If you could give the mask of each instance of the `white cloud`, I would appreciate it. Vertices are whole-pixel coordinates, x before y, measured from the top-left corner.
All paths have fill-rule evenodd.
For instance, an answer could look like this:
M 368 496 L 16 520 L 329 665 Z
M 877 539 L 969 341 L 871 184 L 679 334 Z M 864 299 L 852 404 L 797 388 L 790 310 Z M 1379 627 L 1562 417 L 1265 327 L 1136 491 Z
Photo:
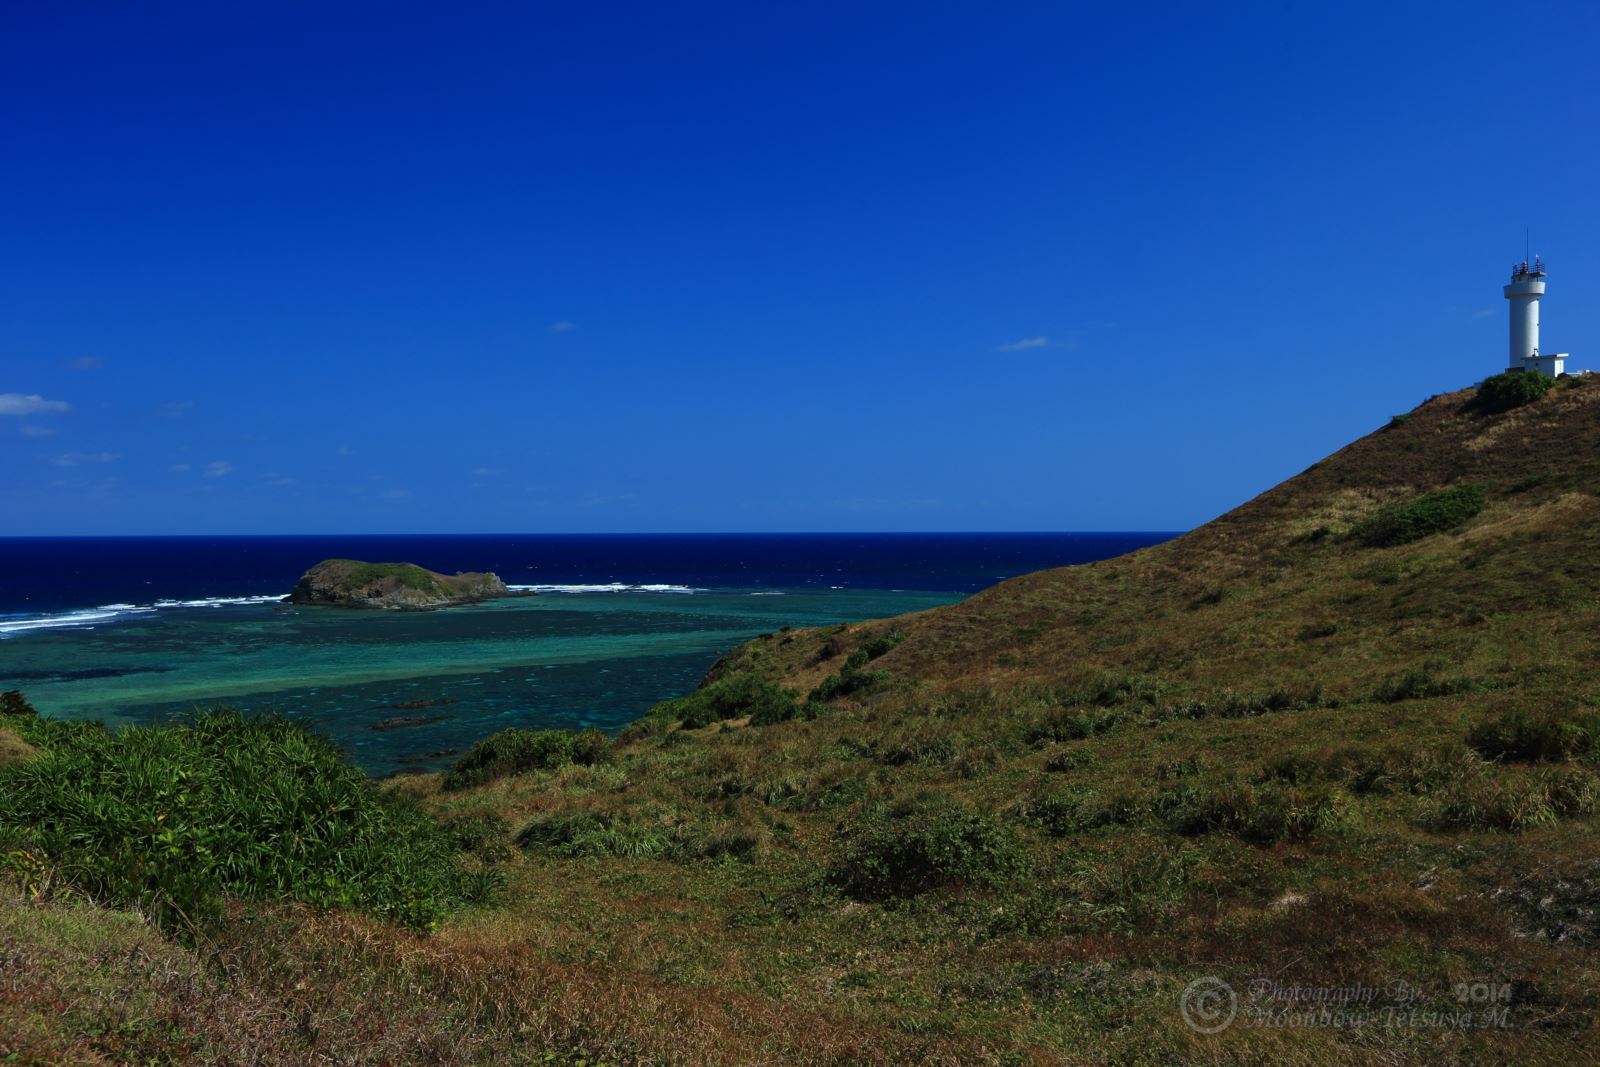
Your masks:
M 1050 341 L 1045 335 L 1031 338 L 1025 338 L 1012 343 L 999 346 L 998 352 L 1012 352 L 1038 348 L 1049 347 Z
M 53 428 L 29 424 L 20 426 L 18 430 L 22 435 L 30 437 L 44 437 L 54 435 L 57 431 Z
M 355 449 L 342 445 L 335 450 L 335 455 L 341 458 L 347 458 L 356 454 Z
M 68 361 L 68 365 L 71 369 L 84 370 L 101 369 L 106 365 L 106 361 L 103 357 L 92 356 L 88 357 L 79 357 Z
M 563 320 L 553 324 L 549 327 L 550 332 L 557 333 L 571 332 L 578 328 L 576 323 L 567 320 Z
M 478 467 L 472 469 L 469 473 L 474 477 L 482 478 L 493 477 L 503 473 L 501 469 L 486 467 Z
M 117 454 L 102 451 L 90 453 L 80 452 L 72 452 L 64 454 L 51 461 L 53 465 L 64 467 L 72 467 L 90 464 L 103 464 L 113 462 L 119 458 Z
M 168 468 L 169 472 L 174 473 L 186 473 L 193 469 L 191 465 L 187 463 L 174 464 Z
M 387 490 L 380 494 L 383 499 L 397 501 L 408 500 L 413 495 L 411 491 L 407 489 L 393 489 Z
M 233 472 L 235 468 L 227 461 L 218 460 L 208 463 L 204 469 L 204 476 L 208 478 L 221 478 Z
M 48 400 L 37 394 L 0 393 L 0 415 L 28 415 L 42 413 L 58 413 L 68 411 L 71 407 L 63 401 Z
M 156 413 L 159 417 L 174 418 L 182 417 L 186 411 L 195 407 L 194 402 L 190 401 L 182 402 L 165 402 Z
M 1054 341 L 1047 336 L 1041 335 L 1034 337 L 1021 339 L 1015 342 L 999 346 L 997 351 L 1004 352 L 1014 352 L 1045 348 L 1055 348 L 1074 349 L 1078 347 L 1077 342 L 1063 341 Z
M 1479 320 L 1491 317 L 1496 314 L 1496 309 L 1490 308 L 1483 308 L 1472 312 L 1470 318 L 1474 320 Z

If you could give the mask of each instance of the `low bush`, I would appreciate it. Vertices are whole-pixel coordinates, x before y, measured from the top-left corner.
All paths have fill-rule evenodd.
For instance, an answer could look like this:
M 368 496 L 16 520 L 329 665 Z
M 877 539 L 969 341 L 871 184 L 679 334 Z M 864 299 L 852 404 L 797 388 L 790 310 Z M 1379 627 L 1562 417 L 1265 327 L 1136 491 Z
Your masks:
M 906 636 L 903 631 L 896 627 L 883 634 L 877 635 L 871 638 L 862 645 L 860 651 L 865 652 L 868 661 L 878 658 L 890 651 L 903 641 Z
M 1413 499 L 1385 506 L 1353 529 L 1350 536 L 1368 547 L 1390 547 L 1410 543 L 1430 535 L 1459 527 L 1477 516 L 1485 505 L 1485 495 L 1482 485 L 1470 484 L 1438 490 Z
M 1259 785 L 1243 782 L 1223 781 L 1206 785 L 1184 784 L 1157 797 L 1156 804 L 1169 828 L 1180 834 L 1226 833 L 1257 844 L 1271 844 L 1285 840 L 1301 840 L 1338 822 L 1344 809 L 1338 794 L 1327 787 L 1300 787 L 1271 782 Z
M 695 729 L 730 719 L 748 717 L 753 725 L 769 725 L 796 717 L 800 712 L 797 692 L 767 681 L 749 671 L 726 675 L 686 696 L 663 702 L 650 709 L 648 717 L 670 722 L 677 721 L 686 729 Z
M 760 848 L 760 833 L 745 826 L 721 823 L 696 824 L 683 822 L 665 813 L 656 817 L 632 814 L 618 815 L 581 811 L 556 812 L 535 820 L 520 832 L 515 841 L 520 848 L 562 858 L 605 856 L 683 861 L 724 857 L 749 860 Z
M 253 717 L 222 709 L 201 714 L 188 724 L 132 727 L 113 734 L 97 724 L 18 719 L 19 732 L 45 751 L 29 761 L 0 766 L 0 851 L 15 851 L 56 867 L 62 880 L 95 899 L 114 906 L 138 906 L 178 931 L 218 912 L 226 895 L 263 899 L 294 898 L 316 906 L 352 908 L 426 930 L 452 909 L 488 894 L 493 879 L 467 872 L 460 864 L 455 839 L 408 798 L 382 789 L 342 759 L 336 748 L 305 727 L 280 717 Z
M 454 791 L 481 785 L 504 777 L 536 770 L 556 769 L 574 764 L 591 765 L 609 759 L 611 751 L 610 740 L 597 728 L 579 732 L 561 729 L 538 730 L 509 727 L 479 741 L 452 765 L 442 779 L 441 788 L 446 791 Z
M 807 695 L 808 701 L 824 703 L 837 699 L 866 693 L 886 683 L 891 677 L 888 671 L 865 671 L 847 663 L 845 669 L 826 678 Z
M 893 803 L 873 805 L 837 830 L 840 853 L 831 871 L 832 880 L 851 896 L 869 900 L 912 896 L 940 887 L 969 886 L 993 887 L 1004 884 L 1023 869 L 1023 856 L 1010 829 L 994 818 L 941 795 L 925 794 Z
M 1467 735 L 1467 744 L 1486 759 L 1501 761 L 1552 762 L 1585 757 L 1600 752 L 1600 710 L 1586 708 L 1538 715 L 1519 709 L 1511 709 L 1472 728 Z
M 1600 785 L 1593 774 L 1576 767 L 1558 766 L 1514 773 L 1508 768 L 1489 768 L 1479 775 L 1455 779 L 1422 813 L 1422 824 L 1434 830 L 1493 830 L 1516 831 L 1552 826 L 1565 819 L 1593 814 L 1600 805 Z
M 1147 814 L 1148 805 L 1141 797 L 1128 793 L 1118 793 L 1107 798 L 1089 790 L 1069 790 L 1036 797 L 1023 804 L 1018 811 L 1021 816 L 1055 836 L 1063 836 L 1105 826 L 1130 824 Z
M 1046 714 L 1023 729 L 1023 739 L 1030 744 L 1081 740 L 1100 735 L 1131 721 L 1134 713 L 1126 709 L 1089 708 L 1085 709 L 1060 709 Z
M 1395 703 L 1408 700 L 1433 698 L 1473 691 L 1481 686 L 1477 680 L 1467 677 L 1448 677 L 1440 675 L 1435 668 L 1425 665 L 1419 668 L 1408 668 L 1385 677 L 1374 690 L 1373 700 L 1384 703 Z
M 1554 380 L 1542 374 L 1510 370 L 1486 379 L 1479 385 L 1472 405 L 1485 413 L 1496 413 L 1508 411 L 1539 399 L 1545 395 L 1554 384 Z

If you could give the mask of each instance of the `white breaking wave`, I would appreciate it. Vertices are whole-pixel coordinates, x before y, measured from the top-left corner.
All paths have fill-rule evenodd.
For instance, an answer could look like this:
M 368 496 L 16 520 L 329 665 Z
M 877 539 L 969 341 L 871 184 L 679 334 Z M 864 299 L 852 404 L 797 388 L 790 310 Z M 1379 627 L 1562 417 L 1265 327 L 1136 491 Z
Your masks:
M 161 610 L 180 608 L 213 608 L 228 605 L 244 605 L 274 603 L 284 600 L 284 595 L 203 598 L 190 600 L 163 599 L 149 605 L 117 603 L 91 608 L 33 615 L 0 616 L 0 638 L 30 632 L 61 629 L 84 629 L 126 618 L 152 615 Z
M 629 584 L 614 582 L 605 584 L 552 584 L 508 585 L 508 590 L 520 592 L 557 593 L 595 593 L 640 592 L 687 594 L 706 591 L 694 587 L 670 584 Z
M 198 607 L 216 607 L 226 605 L 234 605 L 272 603 L 284 600 L 284 595 L 264 595 L 262 596 L 227 597 L 204 598 L 191 600 L 177 600 L 165 599 L 156 601 L 155 608 Z

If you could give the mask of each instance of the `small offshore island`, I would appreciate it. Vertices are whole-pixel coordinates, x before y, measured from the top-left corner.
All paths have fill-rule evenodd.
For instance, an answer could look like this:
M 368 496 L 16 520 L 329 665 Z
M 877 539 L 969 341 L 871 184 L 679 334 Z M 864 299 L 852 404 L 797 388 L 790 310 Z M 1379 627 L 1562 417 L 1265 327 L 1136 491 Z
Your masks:
M 315 565 L 303 574 L 285 601 L 296 604 L 334 606 L 343 608 L 424 611 L 508 597 L 537 595 L 529 591 L 513 591 L 494 573 L 472 572 L 447 575 L 410 563 L 373 563 L 344 559 L 329 559 Z

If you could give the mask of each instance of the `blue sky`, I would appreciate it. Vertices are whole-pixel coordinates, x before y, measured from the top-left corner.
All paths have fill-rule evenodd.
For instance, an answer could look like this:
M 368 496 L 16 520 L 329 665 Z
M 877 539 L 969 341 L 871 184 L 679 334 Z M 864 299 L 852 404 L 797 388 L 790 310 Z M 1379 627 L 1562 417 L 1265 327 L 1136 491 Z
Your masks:
M 1592 77 L 1600 4 L 1480 4 L 459 4 L 95 5 L 7 0 L 0 21 L 0 534 L 301 532 L 1178 529 L 1204 522 L 1435 393 L 1466 385 L 1505 364 L 1504 281 L 1528 225 L 1551 270 L 1543 345 L 1600 370 L 1600 84 Z

